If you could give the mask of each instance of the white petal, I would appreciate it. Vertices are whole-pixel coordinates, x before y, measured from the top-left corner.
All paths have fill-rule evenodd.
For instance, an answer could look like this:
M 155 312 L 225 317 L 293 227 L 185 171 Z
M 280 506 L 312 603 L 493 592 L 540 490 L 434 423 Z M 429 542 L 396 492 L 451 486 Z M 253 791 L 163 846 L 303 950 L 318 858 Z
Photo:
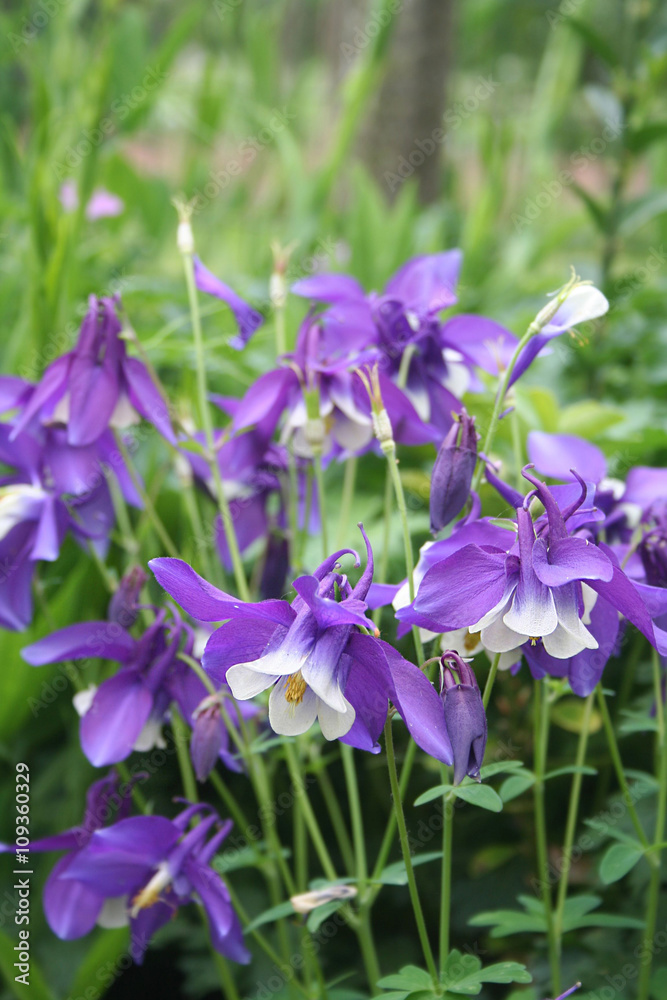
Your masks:
M 323 736 L 330 741 L 334 740 L 346 734 L 351 728 L 355 720 L 355 711 L 352 705 L 345 699 L 346 711 L 340 712 L 333 709 L 320 699 L 318 699 L 317 713 L 320 726 Z
M 106 899 L 96 921 L 97 925 L 105 929 L 113 929 L 123 927 L 129 925 L 128 896 L 122 896 L 120 897 L 111 897 Z
M 279 735 L 299 735 L 308 731 L 317 717 L 318 705 L 318 698 L 311 689 L 307 687 L 301 703 L 288 702 L 285 696 L 285 684 L 281 678 L 273 689 L 269 699 L 269 721 L 272 729 Z
M 516 663 L 520 660 L 522 653 L 521 647 L 516 647 L 516 648 L 505 652 L 501 652 L 498 664 L 498 669 L 502 671 L 510 669 Z
M 584 608 L 584 612 L 582 616 L 582 620 L 585 625 L 589 625 L 591 622 L 591 613 L 598 599 L 598 593 L 585 583 L 582 582 L 582 592 Z
M 93 684 L 87 688 L 76 693 L 73 697 L 73 704 L 79 716 L 83 717 L 89 710 L 97 690 L 97 685 Z
M 113 412 L 109 420 L 110 425 L 118 429 L 122 429 L 140 423 L 141 419 L 139 415 L 132 405 L 127 395 L 123 392 L 118 398 Z
M 478 632 L 487 627 L 496 620 L 499 616 L 502 617 L 509 608 L 511 595 L 515 587 L 509 592 L 504 594 L 500 601 L 477 622 L 469 626 L 469 630 L 472 634 Z
M 519 646 L 528 639 L 528 634 L 520 634 L 509 628 L 505 623 L 503 619 L 499 617 L 493 622 L 482 630 L 481 635 L 481 641 L 484 647 L 494 653 L 504 653 L 514 649 Z
M 352 420 L 344 415 L 337 415 L 332 428 L 332 438 L 344 449 L 351 452 L 356 452 L 367 446 L 373 438 L 373 432 L 372 427 Z
M 252 698 L 272 685 L 279 677 L 261 673 L 251 670 L 247 664 L 239 664 L 231 667 L 227 670 L 226 679 L 234 697 L 240 701 Z
M 558 620 L 558 626 L 554 633 L 543 637 L 545 649 L 551 655 L 560 659 L 566 659 L 580 652 L 585 648 L 594 649 L 598 648 L 598 643 L 579 618 L 574 588 L 557 588 L 555 592 Z
M 558 623 L 558 618 L 551 589 L 536 585 L 532 587 L 526 587 L 520 593 L 518 589 L 513 596 L 510 608 L 503 616 L 503 620 L 507 626 L 518 634 L 533 637 L 542 637 L 554 631 Z
M 450 650 L 456 652 L 463 657 L 474 657 L 482 648 L 481 638 L 479 633 L 471 633 L 468 628 L 464 627 L 456 630 L 441 634 L 441 650 L 444 652 Z
M 152 749 L 156 747 L 163 749 L 167 746 L 163 738 L 161 729 L 162 719 L 149 718 L 143 727 L 133 746 L 133 750 L 144 752 Z
M 255 660 L 249 661 L 238 665 L 259 673 L 268 674 L 275 676 L 285 676 L 296 672 L 301 669 L 310 651 L 309 648 L 297 651 L 284 642 L 279 648 Z

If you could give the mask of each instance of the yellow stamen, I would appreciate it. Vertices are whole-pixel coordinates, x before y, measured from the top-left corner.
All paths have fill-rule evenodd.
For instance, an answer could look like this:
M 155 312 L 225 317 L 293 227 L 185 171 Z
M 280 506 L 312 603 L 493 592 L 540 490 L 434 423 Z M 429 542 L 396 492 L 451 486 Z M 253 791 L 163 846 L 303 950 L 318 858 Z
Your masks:
M 285 684 L 285 697 L 288 702 L 292 704 L 297 705 L 301 703 L 307 689 L 307 685 L 300 671 L 297 671 L 288 678 Z
M 466 651 L 471 651 L 478 645 L 479 639 L 479 633 L 467 633 L 464 638 L 463 643 Z
M 530 636 L 529 639 L 532 646 L 534 646 L 538 643 L 541 638 L 542 637 L 538 637 Z

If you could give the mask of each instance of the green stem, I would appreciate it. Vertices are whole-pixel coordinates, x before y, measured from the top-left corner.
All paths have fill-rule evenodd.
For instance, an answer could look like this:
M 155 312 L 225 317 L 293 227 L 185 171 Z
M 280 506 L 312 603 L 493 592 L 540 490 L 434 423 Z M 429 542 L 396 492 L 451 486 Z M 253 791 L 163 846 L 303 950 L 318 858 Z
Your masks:
M 284 745 L 286 759 L 295 794 L 299 794 L 305 822 L 312 841 L 326 877 L 331 881 L 338 881 L 338 876 L 320 829 L 318 822 L 309 799 L 305 792 L 305 787 L 301 776 L 299 763 L 294 744 L 287 740 Z
M 490 451 L 494 441 L 500 416 L 513 371 L 520 354 L 526 345 L 538 331 L 535 327 L 531 324 L 519 343 L 500 380 L 494 403 L 493 409 L 481 452 L 488 459 L 490 455 Z M 478 460 L 477 466 L 471 485 L 471 490 L 477 492 L 480 484 L 484 469 L 484 464 L 483 460 Z
M 451 879 L 454 811 L 453 802 L 448 794 L 443 799 L 443 851 L 441 875 L 440 924 L 439 951 L 440 968 L 441 974 L 444 969 L 449 953 L 450 941 L 451 901 Z M 443 784 L 449 782 L 449 772 L 446 766 L 441 765 L 441 776 Z
M 188 745 L 188 728 L 175 704 L 171 705 L 171 722 L 185 797 L 194 804 L 198 801 L 198 793 L 196 780 L 190 757 Z
M 409 840 L 402 803 L 393 742 L 392 722 L 389 716 L 384 727 L 387 762 L 392 796 L 402 853 L 406 869 L 410 896 L 425 961 L 436 992 L 440 993 L 438 970 L 434 958 L 420 901 L 410 853 Z
M 391 528 L 392 506 L 393 488 L 392 477 L 389 462 L 387 464 L 385 482 L 384 509 L 383 541 L 378 568 L 377 578 L 383 583 L 387 582 Z M 382 613 L 382 608 L 377 608 L 373 614 L 373 620 L 376 627 L 379 625 Z
M 498 670 L 501 654 L 497 653 L 492 660 L 483 695 L 483 707 L 486 712 L 488 706 Z
M 627 809 L 636 832 L 643 847 L 648 849 L 649 843 L 636 811 L 630 790 L 626 779 L 618 746 L 602 685 L 600 682 L 597 687 L 597 696 L 609 749 L 612 759 L 618 782 L 623 794 L 623 801 Z
M 660 706 L 658 741 L 659 751 L 658 778 L 659 786 L 653 852 L 648 859 L 654 863 L 652 867 L 647 897 L 645 926 L 642 943 L 642 952 L 649 958 L 642 963 L 638 989 L 638 1000 L 648 1000 L 649 996 L 652 962 L 655 945 L 656 927 L 662 877 L 662 847 L 665 836 L 665 824 L 667 816 L 667 735 L 665 731 L 664 716 L 662 709 L 662 694 L 660 682 L 660 666 L 657 652 L 653 650 L 653 671 L 657 682 L 658 702 Z
M 339 522 L 336 543 L 336 547 L 340 548 L 344 543 L 347 533 L 354 497 L 355 491 L 358 460 L 356 456 L 351 456 L 345 463 Z
M 381 890 L 381 886 L 376 883 L 386 864 L 392 847 L 396 826 L 396 812 L 392 810 L 388 820 L 383 838 L 370 879 L 371 883 L 375 883 L 370 905 Z M 399 783 L 399 789 L 401 796 L 405 795 L 409 779 L 416 756 L 417 745 L 414 741 L 410 739 L 403 763 Z
M 278 357 L 286 353 L 286 332 L 284 307 L 275 307 L 274 315 L 276 342 L 276 351 Z
M 410 601 L 414 601 L 415 596 L 414 573 L 414 563 L 405 497 L 398 467 L 395 445 L 392 440 L 391 444 L 383 445 L 383 450 L 386 456 L 391 477 L 402 526 L 405 560 Z M 418 666 L 424 661 L 424 654 L 419 629 L 413 625 L 412 632 Z
M 327 534 L 326 499 L 324 488 L 324 480 L 321 454 L 314 455 L 314 469 L 318 495 L 318 501 L 320 516 L 320 532 L 322 543 L 323 560 L 327 558 L 329 553 Z
M 199 408 L 205 434 L 207 450 L 206 459 L 213 476 L 219 509 L 234 573 L 236 585 L 240 598 L 245 601 L 249 601 L 250 595 L 242 563 L 236 534 L 228 503 L 224 491 L 221 473 L 215 450 L 214 433 L 208 397 L 205 353 L 194 273 L 193 257 L 191 253 L 182 252 L 194 338 L 197 369 L 197 381 Z
M 330 817 L 332 827 L 346 868 L 351 876 L 355 871 L 355 858 L 353 849 L 336 793 L 326 770 L 321 766 L 317 768 L 316 777 Z
M 221 777 L 215 769 L 209 774 L 208 779 L 216 790 L 222 802 L 223 802 L 237 826 L 242 830 L 244 835 L 250 840 L 255 839 L 249 834 L 250 825 L 241 807 L 224 783 Z
M 554 920 L 554 924 L 559 956 L 562 950 L 563 917 L 567 894 L 572 851 L 577 820 L 583 777 L 581 770 L 585 761 L 593 705 L 594 691 L 587 698 L 585 704 L 581 731 L 579 737 L 575 762 L 577 770 L 574 774 L 571 787 L 561 865 L 560 880 L 558 887 Z
M 130 455 L 123 440 L 121 432 L 114 431 L 116 443 L 137 492 L 141 498 L 148 516 L 160 540 L 171 557 L 179 557 L 178 550 L 158 514 L 152 500 L 135 469 Z
M 558 946 L 553 918 L 546 824 L 544 784 L 548 744 L 549 724 L 549 707 L 548 692 L 544 688 L 544 681 L 535 681 L 534 688 L 535 695 L 534 714 L 534 769 L 536 780 L 534 786 L 535 822 L 536 847 L 539 879 L 546 923 L 549 959 L 554 997 L 560 993 L 560 972 Z

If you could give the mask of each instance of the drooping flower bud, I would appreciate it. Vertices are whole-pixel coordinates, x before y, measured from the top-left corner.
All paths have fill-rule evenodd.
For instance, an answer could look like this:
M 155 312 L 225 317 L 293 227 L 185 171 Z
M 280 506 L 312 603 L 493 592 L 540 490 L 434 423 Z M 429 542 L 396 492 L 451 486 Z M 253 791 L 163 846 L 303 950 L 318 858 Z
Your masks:
M 451 522 L 464 506 L 468 497 L 477 459 L 477 446 L 478 436 L 475 430 L 475 417 L 470 417 L 464 409 L 447 434 L 439 450 L 433 469 L 430 494 L 430 514 L 431 530 L 434 535 Z
M 222 745 L 223 737 L 223 723 L 221 717 L 221 701 L 219 695 L 210 695 L 205 697 L 193 713 L 194 723 L 190 746 L 190 755 L 197 780 L 201 782 L 205 781 L 217 762 Z
M 119 585 L 112 597 L 108 606 L 107 615 L 108 620 L 120 624 L 123 628 L 128 629 L 136 622 L 138 615 L 137 605 L 139 594 L 147 579 L 147 575 L 141 567 L 133 567 L 121 580 Z
M 441 695 L 443 699 L 447 731 L 451 742 L 454 759 L 454 783 L 459 784 L 466 775 L 480 781 L 480 769 L 483 761 L 487 738 L 487 723 L 481 695 L 473 669 L 454 651 L 446 651 L 441 658 L 442 682 Z

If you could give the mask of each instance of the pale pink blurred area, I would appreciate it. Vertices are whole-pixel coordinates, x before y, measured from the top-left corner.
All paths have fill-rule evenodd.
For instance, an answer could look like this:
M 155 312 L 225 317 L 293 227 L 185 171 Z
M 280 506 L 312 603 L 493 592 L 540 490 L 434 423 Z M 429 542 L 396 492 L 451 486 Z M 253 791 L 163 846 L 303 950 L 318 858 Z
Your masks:
M 93 221 L 103 218 L 116 217 L 124 211 L 125 205 L 122 199 L 101 187 L 94 190 L 91 197 L 86 206 L 85 213 L 87 219 Z M 75 182 L 70 179 L 61 184 L 59 195 L 60 202 L 66 212 L 72 212 L 78 207 L 79 197 Z

